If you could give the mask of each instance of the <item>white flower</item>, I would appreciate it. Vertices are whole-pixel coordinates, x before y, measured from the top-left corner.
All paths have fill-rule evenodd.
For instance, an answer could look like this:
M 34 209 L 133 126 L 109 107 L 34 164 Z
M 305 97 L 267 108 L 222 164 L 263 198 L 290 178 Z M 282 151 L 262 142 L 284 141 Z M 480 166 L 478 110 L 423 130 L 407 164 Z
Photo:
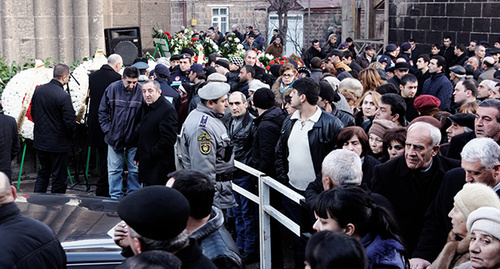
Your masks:
M 158 33 L 163 34 L 163 30 L 159 29 L 158 32 Z
M 229 44 L 226 43 L 225 46 L 227 49 L 229 46 Z
M 239 38 L 235 38 L 235 42 L 239 43 L 240 41 L 240 39 Z
M 232 35 L 231 37 L 230 35 L 227 39 L 229 40 L 227 41 L 232 41 L 233 39 Z
M 42 67 L 37 69 L 33 68 L 25 70 L 15 75 L 9 82 L 3 92 L 2 97 L 2 104 L 4 108 L 5 114 L 13 116 L 18 122 L 22 107 L 22 102 L 29 90 L 36 86 L 48 83 L 52 78 L 52 69 Z M 84 62 L 73 71 L 73 75 L 80 84 L 79 86 L 72 77 L 70 80 L 69 86 L 73 107 L 77 115 L 86 96 L 88 87 L 88 69 L 92 64 L 91 60 L 88 62 Z M 25 116 L 21 130 L 21 135 L 27 139 L 33 139 L 33 131 L 34 123 L 30 121 Z
M 237 47 L 238 50 L 240 50 L 244 49 L 244 46 L 242 44 L 238 44 Z

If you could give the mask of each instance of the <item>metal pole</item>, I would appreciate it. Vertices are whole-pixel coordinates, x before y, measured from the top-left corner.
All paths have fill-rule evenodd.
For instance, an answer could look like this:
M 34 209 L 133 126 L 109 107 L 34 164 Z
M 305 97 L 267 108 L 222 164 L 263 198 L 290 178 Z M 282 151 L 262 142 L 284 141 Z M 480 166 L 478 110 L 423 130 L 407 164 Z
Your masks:
M 271 268 L 271 236 L 270 217 L 264 210 L 265 206 L 269 206 L 270 202 L 270 195 L 269 186 L 262 181 L 262 173 L 259 177 L 259 196 L 260 200 L 259 207 L 259 222 L 260 230 L 259 234 L 260 238 L 260 269 L 266 269 Z

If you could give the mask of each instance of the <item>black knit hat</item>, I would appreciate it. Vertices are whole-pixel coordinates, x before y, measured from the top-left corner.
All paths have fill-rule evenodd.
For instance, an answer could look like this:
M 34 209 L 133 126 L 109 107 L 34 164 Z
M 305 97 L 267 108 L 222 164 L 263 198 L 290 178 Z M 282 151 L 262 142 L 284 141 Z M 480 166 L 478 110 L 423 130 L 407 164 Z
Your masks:
M 255 107 L 263 109 L 268 109 L 274 106 L 275 102 L 275 95 L 270 89 L 266 88 L 260 88 L 254 93 L 253 98 L 253 103 Z
M 185 197 L 177 190 L 163 186 L 150 186 L 135 191 L 121 200 L 118 206 L 118 213 L 121 219 L 123 220 L 140 235 L 150 239 L 164 241 L 178 236 L 186 227 L 190 211 L 189 203 Z

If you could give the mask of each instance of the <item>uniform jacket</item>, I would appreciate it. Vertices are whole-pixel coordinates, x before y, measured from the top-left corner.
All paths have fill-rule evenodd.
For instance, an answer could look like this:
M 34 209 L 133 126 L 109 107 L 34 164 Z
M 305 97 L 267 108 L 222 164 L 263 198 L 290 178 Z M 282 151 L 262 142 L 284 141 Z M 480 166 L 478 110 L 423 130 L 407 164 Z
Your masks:
M 88 124 L 88 132 L 90 145 L 93 146 L 105 147 L 107 146 L 104 140 L 104 134 L 100 126 L 98 118 L 98 112 L 102 97 L 107 87 L 112 83 L 121 79 L 121 75 L 115 71 L 112 67 L 107 64 L 105 64 L 98 70 L 93 73 L 89 76 L 90 101 L 89 105 Z
M 173 104 L 176 111 L 178 111 L 180 106 L 181 101 L 180 98 L 180 94 L 170 86 L 165 78 L 162 78 L 158 77 L 154 79 L 159 82 L 162 92 L 163 96 L 172 104 Z
M 385 71 L 386 71 L 395 64 L 394 60 L 394 56 L 393 56 L 387 52 L 386 52 L 379 58 L 378 62 L 379 62 L 385 65 Z
M 404 247 L 397 241 L 393 239 L 384 239 L 378 235 L 369 234 L 365 236 L 359 241 L 363 244 L 366 251 L 369 263 L 369 267 L 374 269 L 379 268 L 396 268 L 405 269 L 405 259 L 403 255 Z
M 21 215 L 19 209 L 15 203 L 11 202 L 0 207 L 0 237 L 4 245 L 0 249 L 0 268 L 45 268 L 49 269 L 60 268 L 66 268 L 66 255 L 59 241 L 51 229 L 44 224 L 36 220 Z
M 175 88 L 179 87 L 182 83 L 190 83 L 189 74 L 189 72 L 182 71 L 179 69 L 174 69 L 176 70 L 172 72 L 171 75 L 168 80 L 168 84 L 172 87 Z
M 187 169 L 194 169 L 206 175 L 215 185 L 216 191 L 214 199 L 214 204 L 220 208 L 230 208 L 236 205 L 232 192 L 231 181 L 216 181 L 217 175 L 232 173 L 234 170 L 234 154 L 230 139 L 227 133 L 227 130 L 222 121 L 220 120 L 224 115 L 206 107 L 202 102 L 188 116 L 181 131 L 180 150 L 183 167 Z
M 409 169 L 406 163 L 405 156 L 402 156 L 385 163 L 375 166 L 371 187 L 372 191 L 380 194 L 384 196 L 391 202 L 394 207 L 396 215 L 395 216 L 401 230 L 401 234 L 409 253 L 412 253 L 417 244 L 418 238 L 424 223 L 424 216 L 429 207 L 436 196 L 443 180 L 444 174 L 451 169 L 459 166 L 461 162 L 437 155 L 433 159 L 431 168 L 426 172 L 422 172 L 419 170 Z
M 240 254 L 234 241 L 224 225 L 224 217 L 222 211 L 214 206 L 210 217 L 207 223 L 206 223 L 192 232 L 189 236 L 198 242 L 204 255 L 208 258 L 216 265 L 218 269 L 233 269 L 242 268 L 242 264 Z
M 120 150 L 131 147 L 136 147 L 138 138 L 137 129 L 140 119 L 140 110 L 143 100 L 142 87 L 139 83 L 135 88 L 130 91 L 126 90 L 122 81 L 116 81 L 108 86 L 101 101 L 99 109 L 99 120 L 102 130 L 105 135 L 105 142 L 116 150 Z
M 254 136 L 254 144 L 252 159 L 252 166 L 258 170 L 273 178 L 276 178 L 276 171 L 275 164 L 276 158 L 275 151 L 276 145 L 279 139 L 283 122 L 287 116 L 279 107 L 272 107 L 260 115 L 253 121 L 256 129 Z
M 447 111 L 450 109 L 452 93 L 453 93 L 453 86 L 446 76 L 442 73 L 432 73 L 430 78 L 425 81 L 422 90 L 422 94 L 432 95 L 438 98 L 441 102 L 439 108 L 443 111 Z
M 177 136 L 177 113 L 173 105 L 161 95 L 156 102 L 150 105 L 144 103 L 141 112 L 141 123 L 139 131 L 139 138 L 137 151 L 135 158 L 139 163 L 139 180 L 141 183 L 165 185 L 167 178 L 168 173 L 175 171 L 175 161 L 174 146 Z
M 17 155 L 20 147 L 19 142 L 19 136 L 17 131 L 17 127 L 16 120 L 12 117 L 4 114 L 0 111 L 0 126 L 3 126 L 0 130 L 0 152 L 3 154 L 0 154 L 0 171 L 5 173 L 10 180 L 12 175 L 11 162 Z
M 335 148 L 337 136 L 344 126 L 340 120 L 334 116 L 322 110 L 319 120 L 314 124 L 312 129 L 308 132 L 308 139 L 310 148 L 310 152 L 316 175 L 321 172 L 321 164 L 325 156 Z M 292 128 L 296 121 L 297 120 L 291 120 L 291 116 L 288 116 L 285 120 L 283 124 L 280 137 L 276 149 L 276 166 L 277 180 L 283 183 L 288 183 L 289 179 L 288 178 L 288 141 Z
M 70 95 L 63 90 L 63 86 L 59 81 L 52 79 L 49 83 L 39 86 L 35 91 L 32 98 L 31 113 L 34 123 L 34 147 L 39 150 L 50 152 L 67 152 L 71 147 L 76 128 L 76 118 Z

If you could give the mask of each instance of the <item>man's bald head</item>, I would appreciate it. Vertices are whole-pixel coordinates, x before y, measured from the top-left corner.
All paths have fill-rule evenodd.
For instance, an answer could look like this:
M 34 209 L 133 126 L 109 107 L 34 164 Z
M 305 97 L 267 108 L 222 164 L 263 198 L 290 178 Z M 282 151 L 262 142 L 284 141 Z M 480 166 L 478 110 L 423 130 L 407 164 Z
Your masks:
M 10 184 L 10 181 L 6 174 L 2 172 L 0 172 L 0 206 L 14 201 L 16 196 L 16 191 L 15 187 Z

